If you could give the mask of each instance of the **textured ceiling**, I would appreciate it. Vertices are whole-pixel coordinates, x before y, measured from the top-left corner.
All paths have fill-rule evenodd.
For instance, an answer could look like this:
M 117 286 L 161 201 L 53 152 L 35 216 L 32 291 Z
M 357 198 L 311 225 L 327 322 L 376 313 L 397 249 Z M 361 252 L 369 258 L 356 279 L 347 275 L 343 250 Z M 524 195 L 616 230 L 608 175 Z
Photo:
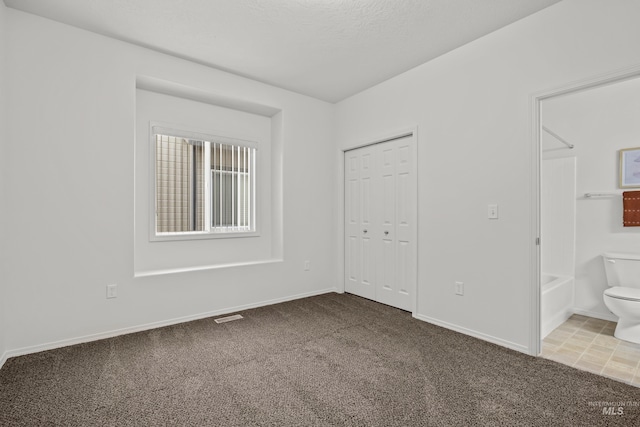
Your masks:
M 7 6 L 101 34 L 144 46 L 327 101 L 336 102 L 427 61 L 555 3 L 561 0 L 54 0 L 4 0 Z

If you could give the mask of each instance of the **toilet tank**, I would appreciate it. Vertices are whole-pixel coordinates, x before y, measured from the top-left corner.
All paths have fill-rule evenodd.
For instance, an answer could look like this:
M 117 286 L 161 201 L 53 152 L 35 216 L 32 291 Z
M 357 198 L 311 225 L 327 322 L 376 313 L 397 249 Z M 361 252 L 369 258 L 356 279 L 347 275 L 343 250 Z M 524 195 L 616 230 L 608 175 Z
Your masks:
M 608 286 L 622 286 L 627 287 L 640 288 L 640 254 L 622 253 L 604 253 L 603 258 Z

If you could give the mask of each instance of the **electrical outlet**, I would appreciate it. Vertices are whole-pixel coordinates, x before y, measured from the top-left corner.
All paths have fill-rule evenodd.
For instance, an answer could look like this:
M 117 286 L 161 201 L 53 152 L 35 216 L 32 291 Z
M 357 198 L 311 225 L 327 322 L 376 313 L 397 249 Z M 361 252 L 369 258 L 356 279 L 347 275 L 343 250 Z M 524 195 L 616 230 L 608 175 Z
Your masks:
M 117 296 L 117 284 L 110 284 L 105 288 L 107 289 L 106 296 L 107 299 L 114 298 L 118 297 Z
M 464 283 L 462 282 L 455 282 L 455 294 L 460 296 L 464 295 Z
M 310 261 L 308 260 L 307 259 L 304 263 L 304 269 L 305 271 L 309 271 L 310 269 Z

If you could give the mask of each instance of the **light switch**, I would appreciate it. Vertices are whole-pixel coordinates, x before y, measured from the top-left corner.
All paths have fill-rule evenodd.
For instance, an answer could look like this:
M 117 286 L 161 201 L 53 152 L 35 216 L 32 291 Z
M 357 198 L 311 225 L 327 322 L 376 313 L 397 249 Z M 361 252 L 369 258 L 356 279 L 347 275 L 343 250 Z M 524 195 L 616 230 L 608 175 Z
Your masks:
M 117 284 L 110 284 L 106 286 L 107 291 L 106 298 L 108 299 L 117 297 Z
M 489 204 L 488 207 L 488 218 L 491 219 L 498 219 L 498 205 L 496 204 Z
M 461 296 L 465 295 L 464 294 L 464 283 L 462 282 L 457 282 L 456 280 L 455 285 L 455 294 Z

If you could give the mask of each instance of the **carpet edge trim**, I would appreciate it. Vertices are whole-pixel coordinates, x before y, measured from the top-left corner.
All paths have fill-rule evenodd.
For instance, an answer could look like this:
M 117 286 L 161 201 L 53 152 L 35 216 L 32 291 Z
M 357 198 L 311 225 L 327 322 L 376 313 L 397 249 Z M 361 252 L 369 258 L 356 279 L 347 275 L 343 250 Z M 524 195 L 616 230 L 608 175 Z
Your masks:
M 273 299 L 201 313 L 160 321 L 154 322 L 118 329 L 72 338 L 10 350 L 6 350 L 0 359 L 0 369 L 9 358 L 14 357 L 85 343 L 132 333 L 140 332 L 206 318 L 252 309 L 295 300 L 330 293 L 341 293 L 334 287 Z
M 0 357 L 0 370 L 5 363 L 8 360 L 9 356 L 7 351 L 5 351 Z

